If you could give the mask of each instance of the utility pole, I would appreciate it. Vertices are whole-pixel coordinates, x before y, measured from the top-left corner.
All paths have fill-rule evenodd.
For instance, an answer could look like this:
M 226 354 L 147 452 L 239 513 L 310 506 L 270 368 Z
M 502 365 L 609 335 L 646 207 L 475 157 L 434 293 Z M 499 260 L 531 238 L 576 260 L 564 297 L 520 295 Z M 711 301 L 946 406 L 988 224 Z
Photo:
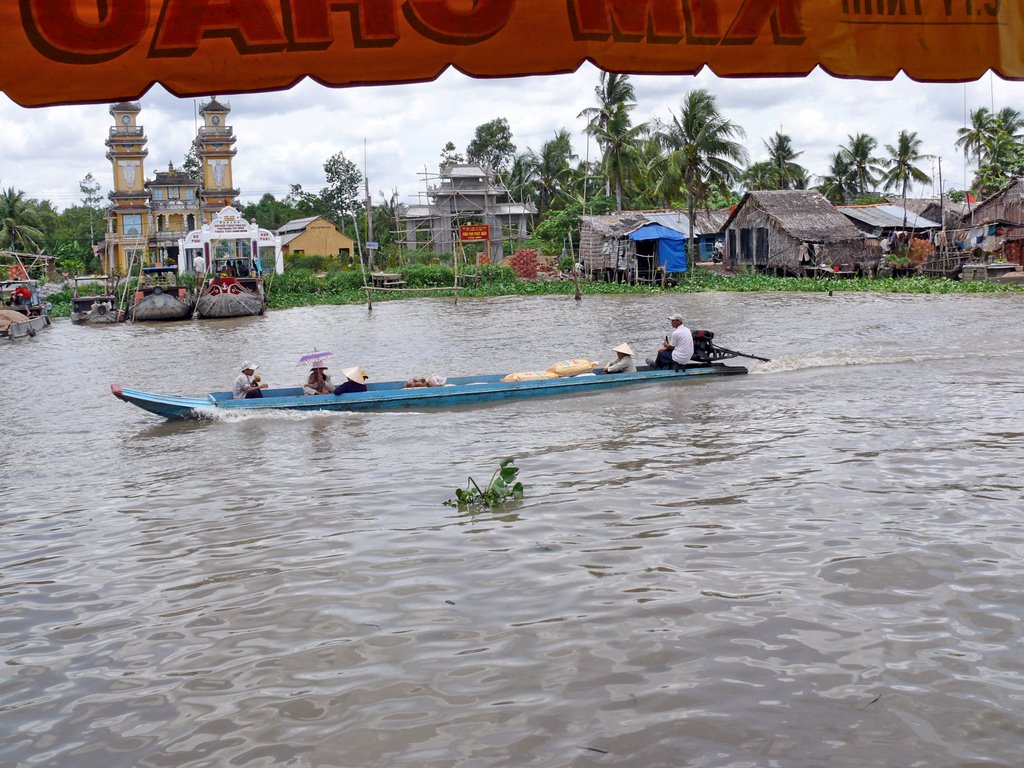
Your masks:
M 364 181 L 366 212 L 366 243 L 374 241 L 372 202 L 369 189 L 367 162 L 367 143 L 364 137 Z M 370 266 L 373 267 L 374 251 L 369 251 Z

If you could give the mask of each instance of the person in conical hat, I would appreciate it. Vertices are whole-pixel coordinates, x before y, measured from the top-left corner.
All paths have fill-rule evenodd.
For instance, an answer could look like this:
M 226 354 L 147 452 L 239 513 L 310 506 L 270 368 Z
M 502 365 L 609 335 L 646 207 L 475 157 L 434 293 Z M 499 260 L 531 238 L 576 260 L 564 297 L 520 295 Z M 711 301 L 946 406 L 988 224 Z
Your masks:
M 339 395 L 351 393 L 366 392 L 368 388 L 365 382 L 369 377 L 365 370 L 358 366 L 343 369 L 342 373 L 346 380 L 336 387 L 334 391 L 334 395 Z
M 335 388 L 327 371 L 327 364 L 322 360 L 312 362 L 309 375 L 303 389 L 305 395 L 321 395 L 332 394 Z
M 616 360 L 605 367 L 604 373 L 609 374 L 626 372 L 627 373 L 636 373 L 636 367 L 633 361 L 634 352 L 628 342 L 624 342 L 613 349 L 617 356 Z

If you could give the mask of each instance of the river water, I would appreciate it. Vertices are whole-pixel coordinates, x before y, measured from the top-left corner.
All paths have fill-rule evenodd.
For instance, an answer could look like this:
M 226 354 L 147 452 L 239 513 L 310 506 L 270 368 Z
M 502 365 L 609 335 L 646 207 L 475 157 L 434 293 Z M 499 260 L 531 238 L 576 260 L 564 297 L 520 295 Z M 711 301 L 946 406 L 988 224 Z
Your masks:
M 681 296 L 428 300 L 288 310 L 243 320 L 90 328 L 59 321 L 37 337 L 0 347 L 0 410 L 7 438 L 0 459 L 0 765 L 93 768 L 181 766 L 459 766 L 925 767 L 1020 766 L 1024 749 L 1024 516 L 1020 480 L 1024 459 L 1024 296 L 703 294 Z M 166 423 L 109 395 L 111 382 L 174 395 L 228 388 L 241 359 L 254 358 L 272 386 L 301 382 L 296 359 L 314 349 L 335 351 L 334 370 L 359 363 L 376 379 L 534 369 L 574 356 L 608 360 L 622 340 L 650 353 L 677 310 L 724 345 L 773 358 L 747 376 L 553 399 L 423 412 L 246 415 L 196 423 Z M 469 477 L 485 482 L 503 457 L 515 457 L 526 499 L 475 515 L 443 505 Z

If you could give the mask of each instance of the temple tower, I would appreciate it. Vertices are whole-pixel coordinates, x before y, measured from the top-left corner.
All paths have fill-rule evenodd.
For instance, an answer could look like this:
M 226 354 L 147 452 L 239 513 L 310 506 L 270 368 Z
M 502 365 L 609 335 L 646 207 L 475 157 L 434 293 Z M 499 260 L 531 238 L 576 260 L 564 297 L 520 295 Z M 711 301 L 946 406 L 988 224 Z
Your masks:
M 236 139 L 231 128 L 225 124 L 231 107 L 219 101 L 214 97 L 200 106 L 199 113 L 205 122 L 199 129 L 197 153 L 202 167 L 202 184 L 200 190 L 202 217 L 204 222 L 210 222 L 214 213 L 229 205 L 233 205 L 240 191 L 233 187 L 232 159 L 238 151 L 234 146 Z
M 107 215 L 106 256 L 105 268 L 111 273 L 126 274 L 134 253 L 136 266 L 145 253 L 149 227 L 148 191 L 145 186 L 145 159 L 148 154 L 143 128 L 136 123 L 142 106 L 137 102 L 118 102 L 108 108 L 115 121 L 106 140 L 107 151 L 106 156 L 112 163 L 113 189 L 109 195 L 111 202 Z

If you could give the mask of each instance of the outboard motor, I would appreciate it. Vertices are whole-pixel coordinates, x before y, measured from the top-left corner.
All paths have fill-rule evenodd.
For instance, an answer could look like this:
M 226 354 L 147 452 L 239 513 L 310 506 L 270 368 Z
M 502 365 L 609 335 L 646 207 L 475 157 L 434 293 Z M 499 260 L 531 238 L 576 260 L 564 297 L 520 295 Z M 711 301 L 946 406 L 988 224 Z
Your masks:
M 694 351 L 691 359 L 695 361 L 706 363 L 711 362 L 716 359 L 714 355 L 716 349 L 712 341 L 714 337 L 714 333 L 708 330 L 693 330 L 692 333 Z
M 706 364 L 716 363 L 723 360 L 741 357 L 767 362 L 771 362 L 767 358 L 746 354 L 718 346 L 713 343 L 714 333 L 707 330 L 693 330 L 692 334 L 694 346 L 694 351 L 691 358 L 694 361 Z

